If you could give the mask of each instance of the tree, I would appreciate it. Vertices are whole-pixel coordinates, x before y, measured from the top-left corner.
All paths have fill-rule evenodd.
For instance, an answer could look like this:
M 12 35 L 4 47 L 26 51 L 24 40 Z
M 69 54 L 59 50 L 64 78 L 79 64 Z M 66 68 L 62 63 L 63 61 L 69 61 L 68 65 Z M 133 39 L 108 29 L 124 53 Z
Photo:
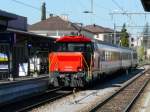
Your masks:
M 46 4 L 47 3 L 43 2 L 42 7 L 41 14 L 42 12 L 41 16 L 41 20 L 46 20 Z
M 123 27 L 122 27 L 120 40 L 121 42 L 121 46 L 125 47 L 129 47 L 129 34 L 127 33 L 126 26 L 127 25 L 123 24 Z
M 150 34 L 149 25 L 150 24 L 146 23 L 144 28 L 143 31 L 143 35 L 142 33 L 143 37 L 143 45 L 145 49 L 149 48 L 150 47 L 149 44 L 149 38 Z
M 137 48 L 138 56 L 139 61 L 143 61 L 144 59 L 145 52 L 143 44 L 143 40 L 141 43 L 141 44 L 142 45 Z

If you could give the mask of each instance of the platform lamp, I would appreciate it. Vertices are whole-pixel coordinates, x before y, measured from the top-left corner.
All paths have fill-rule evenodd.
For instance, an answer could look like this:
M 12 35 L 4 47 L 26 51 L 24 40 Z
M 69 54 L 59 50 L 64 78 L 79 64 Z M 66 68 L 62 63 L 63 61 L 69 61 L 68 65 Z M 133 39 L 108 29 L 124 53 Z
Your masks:
M 91 0 L 91 9 L 89 10 L 83 11 L 83 13 L 90 14 L 91 14 L 91 24 L 92 22 L 92 14 L 94 14 L 94 6 L 92 5 L 94 5 L 93 1 L 95 0 Z

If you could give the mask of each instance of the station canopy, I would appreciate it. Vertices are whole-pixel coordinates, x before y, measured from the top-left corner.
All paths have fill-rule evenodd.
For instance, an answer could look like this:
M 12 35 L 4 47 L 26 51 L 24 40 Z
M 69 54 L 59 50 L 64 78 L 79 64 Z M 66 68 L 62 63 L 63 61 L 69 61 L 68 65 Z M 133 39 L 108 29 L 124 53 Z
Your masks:
M 150 0 L 141 0 L 143 6 L 145 11 L 149 11 L 150 13 Z
M 0 32 L 2 30 L 3 31 L 4 29 L 5 31 L 8 25 L 8 21 L 13 20 L 17 19 L 16 18 L 16 15 L 10 13 L 0 10 Z

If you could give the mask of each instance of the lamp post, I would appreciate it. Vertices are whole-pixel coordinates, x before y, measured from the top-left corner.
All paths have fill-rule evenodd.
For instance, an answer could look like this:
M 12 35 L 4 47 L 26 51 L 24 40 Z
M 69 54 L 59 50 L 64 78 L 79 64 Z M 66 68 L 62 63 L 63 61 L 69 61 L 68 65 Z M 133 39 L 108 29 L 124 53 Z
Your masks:
M 91 24 L 92 22 L 92 15 L 94 12 L 93 4 L 93 0 L 91 0 L 91 10 L 89 11 L 85 11 L 82 13 L 87 13 L 91 14 Z
M 93 0 L 91 0 L 91 10 L 89 11 L 85 11 L 82 13 L 93 13 Z

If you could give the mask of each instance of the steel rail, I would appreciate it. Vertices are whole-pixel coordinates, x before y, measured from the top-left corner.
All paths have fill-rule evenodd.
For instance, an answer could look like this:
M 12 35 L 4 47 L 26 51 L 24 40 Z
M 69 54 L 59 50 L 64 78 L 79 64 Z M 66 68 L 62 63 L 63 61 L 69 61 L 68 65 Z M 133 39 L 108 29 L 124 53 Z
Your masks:
M 54 101 L 58 99 L 66 96 L 72 94 L 72 92 L 67 93 L 65 95 L 65 93 L 61 95 L 59 95 L 55 97 L 48 99 L 45 100 L 37 103 L 23 108 L 16 111 L 17 112 L 23 112 L 28 111 L 34 108 L 38 107 L 47 103 L 50 102 Z
M 148 80 L 147 80 L 137 93 L 133 99 L 131 101 L 124 110 L 123 112 L 129 112 L 129 111 L 135 103 L 140 96 L 144 90 L 146 86 L 147 86 L 150 81 L 150 79 Z
M 68 95 L 72 93 L 72 91 L 63 92 L 65 91 L 63 91 L 63 87 L 57 87 L 59 88 L 55 88 L 44 91 L 46 92 L 40 93 L 38 94 L 22 100 L 18 101 L 8 104 L 5 105 L 1 107 L 0 108 L 1 111 L 9 111 L 22 112 L 30 110 L 37 107 L 41 105 L 43 105 L 49 102 L 51 102 L 63 97 Z M 10 109 L 6 107 L 10 106 Z M 18 106 L 18 107 L 15 106 L 19 105 Z M 39 100 L 34 100 L 37 99 Z
M 146 71 L 142 71 L 141 74 L 140 72 L 138 76 L 136 76 L 127 83 L 117 91 L 109 97 L 100 103 L 98 104 L 88 112 L 95 112 L 101 107 L 104 105 L 114 97 L 116 96 L 127 87 L 137 79 L 146 73 L 148 70 L 144 70 Z M 130 106 L 129 105 L 129 107 L 130 107 Z M 127 110 L 128 110 L 128 109 L 127 108 Z M 126 112 L 126 111 L 125 110 L 125 112 Z

